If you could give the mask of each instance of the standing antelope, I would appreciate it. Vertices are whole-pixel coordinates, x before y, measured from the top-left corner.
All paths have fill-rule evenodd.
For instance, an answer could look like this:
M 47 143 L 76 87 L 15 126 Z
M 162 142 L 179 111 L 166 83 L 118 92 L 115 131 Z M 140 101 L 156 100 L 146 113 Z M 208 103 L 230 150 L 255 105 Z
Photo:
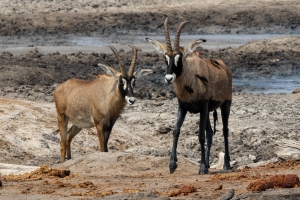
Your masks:
M 179 46 L 180 33 L 187 21 L 180 24 L 177 30 L 174 41 L 174 49 L 172 49 L 168 27 L 168 18 L 166 18 L 164 25 L 166 45 L 154 40 L 147 38 L 145 39 L 155 47 L 158 52 L 164 54 L 167 66 L 167 73 L 165 76 L 165 80 L 168 84 L 172 83 L 178 100 L 178 112 L 177 121 L 173 133 L 173 144 L 169 166 L 171 175 L 176 170 L 177 166 L 177 148 L 178 138 L 180 134 L 180 130 L 187 112 L 188 111 L 192 113 L 200 113 L 199 133 L 198 137 L 201 147 L 201 157 L 199 174 L 204 174 L 208 173 L 210 151 L 213 133 L 209 119 L 209 112 L 214 110 L 214 117 L 216 122 L 216 110 L 219 106 L 221 108 L 221 112 L 223 124 L 223 132 L 225 144 L 224 169 L 226 170 L 231 169 L 230 164 L 230 159 L 228 147 L 228 122 L 232 97 L 232 76 L 230 71 L 223 61 L 214 59 L 208 60 L 204 60 L 200 58 L 199 54 L 196 50 L 200 43 L 205 42 L 206 41 L 200 39 L 192 42 L 184 48 Z M 205 152 L 205 129 L 206 131 L 207 146 Z
M 70 79 L 61 84 L 54 92 L 54 97 L 58 118 L 59 128 L 61 140 L 60 142 L 62 163 L 65 161 L 65 156 L 67 153 L 67 159 L 71 159 L 71 149 L 70 147 L 72 139 L 84 128 L 96 127 L 101 150 L 103 152 L 108 152 L 107 143 L 114 124 L 125 106 L 126 102 L 131 106 L 135 101 L 133 94 L 133 90 L 135 83 L 135 79 L 146 74 L 151 73 L 151 70 L 147 70 L 136 72 L 134 72 L 135 64 L 137 55 L 137 51 L 135 47 L 131 46 L 133 54 L 131 64 L 128 73 L 126 73 L 124 65 L 118 53 L 114 47 L 109 46 L 115 55 L 120 65 L 120 73 L 111 67 L 102 64 L 98 64 L 101 68 L 105 70 L 107 74 L 98 75 L 93 81 L 88 81 L 77 79 Z M 67 131 L 68 120 L 73 123 L 72 127 Z

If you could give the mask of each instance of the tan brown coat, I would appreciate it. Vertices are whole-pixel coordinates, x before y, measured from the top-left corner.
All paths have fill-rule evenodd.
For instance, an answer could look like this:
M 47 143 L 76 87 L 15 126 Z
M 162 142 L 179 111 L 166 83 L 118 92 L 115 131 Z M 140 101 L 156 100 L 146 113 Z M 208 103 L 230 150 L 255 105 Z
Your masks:
M 134 73 L 135 64 L 137 52 L 135 46 L 131 46 L 133 51 L 132 61 L 127 74 L 125 71 L 125 67 L 117 51 L 112 47 L 110 47 L 113 52 L 116 56 L 120 65 L 120 72 L 108 66 L 102 64 L 98 64 L 109 74 L 99 74 L 91 81 L 76 79 L 70 79 L 60 85 L 54 92 L 54 97 L 58 118 L 59 128 L 61 139 L 60 143 L 61 149 L 61 154 L 62 162 L 65 162 L 65 155 L 67 155 L 67 159 L 71 159 L 71 149 L 70 147 L 72 139 L 80 132 L 82 128 L 87 128 L 96 127 L 100 145 L 100 149 L 103 153 L 108 151 L 107 143 L 114 124 L 127 103 L 131 105 L 135 102 L 133 95 L 133 89 L 136 72 Z M 67 131 L 68 122 L 70 122 L 74 125 Z M 147 73 L 142 74 L 146 75 Z
M 217 60 L 219 64 L 218 67 L 214 66 L 211 62 L 211 60 L 204 60 L 198 56 L 197 52 L 193 52 L 192 54 L 187 56 L 183 61 L 183 66 L 181 74 L 179 77 L 177 77 L 173 83 L 174 88 L 177 98 L 184 102 L 191 102 L 200 99 L 211 99 L 217 101 L 232 100 L 232 76 L 230 71 L 223 61 Z M 191 87 L 195 93 L 191 93 L 187 90 L 185 88 L 186 85 Z M 207 82 L 200 79 L 199 76 L 207 78 Z

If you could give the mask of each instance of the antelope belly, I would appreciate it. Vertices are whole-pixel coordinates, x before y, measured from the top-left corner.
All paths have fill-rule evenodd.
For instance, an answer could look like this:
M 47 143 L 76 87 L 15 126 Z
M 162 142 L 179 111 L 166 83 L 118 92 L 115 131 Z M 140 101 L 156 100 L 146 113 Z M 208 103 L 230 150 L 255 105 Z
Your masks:
M 88 117 L 78 116 L 74 119 L 70 120 L 74 125 L 80 128 L 90 128 L 94 127 L 94 122 L 93 117 Z

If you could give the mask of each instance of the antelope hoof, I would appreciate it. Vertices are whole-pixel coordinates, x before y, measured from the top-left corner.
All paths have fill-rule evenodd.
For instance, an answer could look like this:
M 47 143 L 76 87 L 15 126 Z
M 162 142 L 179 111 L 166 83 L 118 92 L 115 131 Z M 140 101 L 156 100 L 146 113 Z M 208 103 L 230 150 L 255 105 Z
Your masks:
M 201 164 L 200 166 L 199 173 L 201 175 L 208 174 L 208 169 L 205 164 Z
M 169 166 L 170 172 L 170 174 L 174 173 L 174 172 L 178 166 L 176 163 L 177 162 L 170 162 Z
M 223 167 L 224 170 L 232 170 L 231 166 L 229 165 L 231 164 L 224 164 Z

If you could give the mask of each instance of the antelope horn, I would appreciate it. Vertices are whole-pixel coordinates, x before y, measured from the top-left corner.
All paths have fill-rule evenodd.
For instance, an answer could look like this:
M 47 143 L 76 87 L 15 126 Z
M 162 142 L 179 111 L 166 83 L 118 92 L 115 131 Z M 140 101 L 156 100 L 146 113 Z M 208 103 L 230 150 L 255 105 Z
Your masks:
M 179 44 L 180 34 L 182 29 L 187 22 L 188 24 L 188 21 L 185 21 L 181 23 L 178 28 L 175 36 L 174 43 L 174 51 L 179 52 L 180 46 L 179 48 Z
M 113 46 L 108 46 L 113 52 L 115 55 L 119 63 L 120 67 L 121 74 L 124 76 L 126 76 L 125 66 L 124 65 L 120 57 L 120 56 L 117 51 Z
M 172 47 L 170 37 L 168 27 L 168 23 L 167 25 L 168 21 L 168 18 L 166 18 L 164 22 L 165 32 L 165 37 L 166 41 L 167 49 L 168 52 L 172 52 Z
M 137 56 L 137 51 L 135 47 L 136 46 L 130 45 L 129 45 L 132 49 L 132 60 L 129 68 L 128 75 L 130 77 L 132 77 L 134 72 L 135 64 Z

